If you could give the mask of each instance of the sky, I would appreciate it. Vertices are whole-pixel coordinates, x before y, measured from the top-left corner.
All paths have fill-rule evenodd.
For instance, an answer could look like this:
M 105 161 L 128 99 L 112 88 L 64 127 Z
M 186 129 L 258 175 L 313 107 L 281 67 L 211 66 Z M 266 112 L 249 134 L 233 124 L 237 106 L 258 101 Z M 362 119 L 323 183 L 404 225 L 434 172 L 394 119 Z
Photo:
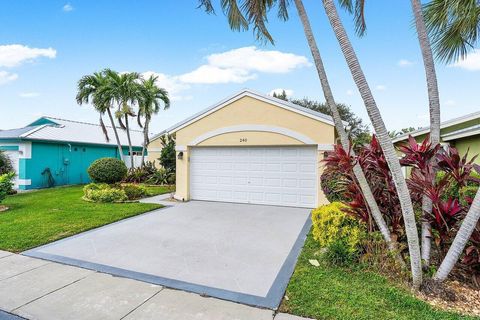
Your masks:
M 324 102 L 321 86 L 292 0 L 290 6 L 290 19 L 286 22 L 278 20 L 275 12 L 270 13 L 268 27 L 275 40 L 275 45 L 257 42 L 252 31 L 236 32 L 230 30 L 226 18 L 217 4 L 217 15 L 208 15 L 198 8 L 197 0 L 110 0 L 44 1 L 0 1 L 0 124 L 0 129 L 23 127 L 43 115 L 88 122 L 98 122 L 99 115 L 89 105 L 79 106 L 75 100 L 77 81 L 83 76 L 109 67 L 120 72 L 135 71 L 147 75 L 154 74 L 158 76 L 158 84 L 168 90 L 172 103 L 170 109 L 161 112 L 152 120 L 151 129 L 154 134 L 245 88 L 268 94 L 277 89 L 285 89 L 291 98 L 309 98 Z M 424 70 L 409 1 L 366 1 L 367 34 L 362 38 L 355 37 L 351 16 L 342 11 L 341 16 L 353 43 L 380 110 L 389 130 L 428 125 L 428 102 Z M 304 0 L 329 78 L 336 101 L 349 105 L 355 113 L 369 123 L 365 109 L 319 0 Z M 450 64 L 436 63 L 441 101 L 442 121 L 480 110 L 478 82 L 480 84 L 480 50 L 471 53 L 466 60 Z

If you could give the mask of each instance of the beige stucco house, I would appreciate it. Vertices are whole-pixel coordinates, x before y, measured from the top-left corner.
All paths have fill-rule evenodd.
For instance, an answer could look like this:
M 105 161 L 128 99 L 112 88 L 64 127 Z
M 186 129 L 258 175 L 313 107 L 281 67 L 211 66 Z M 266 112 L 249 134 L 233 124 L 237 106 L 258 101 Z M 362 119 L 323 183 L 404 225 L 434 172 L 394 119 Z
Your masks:
M 250 90 L 244 90 L 198 113 L 166 130 L 165 133 L 176 135 L 176 199 L 186 201 L 190 199 L 289 206 L 314 207 L 327 202 L 320 188 L 320 177 L 324 152 L 332 149 L 335 138 L 334 124 L 331 117 L 279 99 L 257 93 Z M 154 138 L 149 146 L 148 153 L 154 158 L 162 148 L 158 140 Z

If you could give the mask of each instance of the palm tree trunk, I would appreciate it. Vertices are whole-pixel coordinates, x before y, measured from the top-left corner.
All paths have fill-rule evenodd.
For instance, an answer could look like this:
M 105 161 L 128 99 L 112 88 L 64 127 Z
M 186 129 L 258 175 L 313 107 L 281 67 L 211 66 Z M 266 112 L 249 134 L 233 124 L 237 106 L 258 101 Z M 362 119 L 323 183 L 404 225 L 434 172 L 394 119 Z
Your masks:
M 128 115 L 129 114 L 125 114 L 125 123 L 127 136 L 129 149 L 130 157 L 130 168 L 134 168 L 133 151 L 130 134 L 129 128 Z
M 454 240 L 434 277 L 435 280 L 442 281 L 446 279 L 458 260 L 472 234 L 480 218 L 480 189 L 479 189 L 470 208 L 459 229 L 454 239 Z
M 440 107 L 439 94 L 435 66 L 430 42 L 423 17 L 421 1 L 417 0 L 411 0 L 411 3 L 414 15 L 416 28 L 424 65 L 426 76 L 427 86 L 429 101 L 430 125 L 430 140 L 433 145 L 437 145 L 440 141 Z M 430 262 L 431 239 L 430 224 L 423 219 L 422 226 L 422 259 L 426 267 Z M 423 217 L 430 214 L 432 210 L 432 201 L 425 195 L 422 200 Z
M 295 0 L 295 4 L 301 21 L 303 26 L 306 38 L 311 51 L 327 104 L 330 108 L 335 125 L 336 130 L 340 138 L 343 147 L 346 151 L 350 150 L 350 141 L 346 132 L 330 87 L 325 68 L 314 36 L 310 24 L 308 17 L 303 4 L 302 0 Z M 374 219 L 388 246 L 391 251 L 396 249 L 395 243 L 392 240 L 388 227 L 381 213 L 362 169 L 358 163 L 354 167 L 353 171 Z M 353 149 L 351 150 L 351 154 L 355 157 Z
M 149 124 L 147 118 L 145 121 L 144 128 L 143 133 L 144 131 L 144 142 L 142 148 L 142 154 L 141 162 L 142 168 L 145 164 L 145 151 L 146 147 L 148 144 L 148 128 Z
M 122 146 L 119 137 L 116 125 L 110 109 L 109 107 L 107 110 L 107 112 L 111 122 L 112 129 L 113 129 L 116 140 L 118 150 L 120 159 L 123 161 L 124 161 Z
M 394 183 L 398 194 L 403 216 L 409 248 L 412 275 L 414 288 L 418 289 L 422 282 L 422 273 L 421 258 L 418 232 L 412 203 L 407 185 L 404 177 L 402 173 L 401 166 L 385 125 L 370 89 L 355 52 L 350 42 L 343 25 L 340 20 L 335 6 L 332 0 L 323 0 L 324 7 L 329 20 L 349 68 L 363 100 L 368 114 L 376 133 L 381 147 L 391 172 Z

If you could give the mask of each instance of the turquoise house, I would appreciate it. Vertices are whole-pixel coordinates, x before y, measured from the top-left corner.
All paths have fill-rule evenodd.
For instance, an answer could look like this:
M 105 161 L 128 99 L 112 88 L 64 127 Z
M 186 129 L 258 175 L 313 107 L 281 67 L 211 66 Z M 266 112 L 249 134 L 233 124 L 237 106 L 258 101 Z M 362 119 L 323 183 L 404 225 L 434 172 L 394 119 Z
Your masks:
M 50 117 L 42 117 L 23 128 L 7 130 L 0 130 L 0 147 L 11 159 L 17 174 L 15 184 L 16 188 L 23 190 L 75 184 L 82 184 L 90 182 L 87 169 L 94 160 L 104 157 L 119 157 L 113 129 L 107 126 L 108 141 L 100 125 Z M 131 129 L 134 162 L 139 165 L 143 141 L 143 132 Z M 126 164 L 130 164 L 126 132 L 119 128 L 118 131 Z

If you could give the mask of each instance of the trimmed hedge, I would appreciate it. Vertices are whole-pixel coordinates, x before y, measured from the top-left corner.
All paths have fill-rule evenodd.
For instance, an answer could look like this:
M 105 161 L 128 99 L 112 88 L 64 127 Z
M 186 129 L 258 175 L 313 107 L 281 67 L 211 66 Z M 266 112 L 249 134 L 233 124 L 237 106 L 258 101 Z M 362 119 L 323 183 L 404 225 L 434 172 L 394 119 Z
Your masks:
M 96 183 L 107 183 L 111 184 L 120 182 L 126 177 L 128 169 L 122 160 L 115 158 L 101 158 L 94 161 L 90 166 L 87 171 L 92 181 Z

